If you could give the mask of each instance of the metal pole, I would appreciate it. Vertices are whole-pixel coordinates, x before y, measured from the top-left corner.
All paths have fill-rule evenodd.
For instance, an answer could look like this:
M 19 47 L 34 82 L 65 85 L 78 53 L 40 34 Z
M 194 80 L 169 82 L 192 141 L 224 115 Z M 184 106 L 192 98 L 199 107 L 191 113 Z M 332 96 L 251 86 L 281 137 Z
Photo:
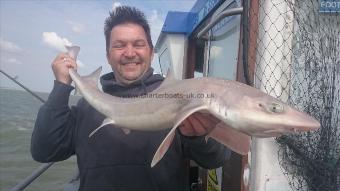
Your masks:
M 242 43 L 243 41 L 242 48 L 242 53 L 243 65 L 243 69 L 245 81 L 248 85 L 252 85 L 252 81 L 251 83 L 249 76 L 248 59 L 248 55 L 249 37 L 249 4 L 248 0 L 244 0 L 242 1 L 243 7 L 242 22 L 243 26 L 242 27 Z
M 23 190 L 30 184 L 38 177 L 44 172 L 51 166 L 55 163 L 51 162 L 50 163 L 46 163 L 42 165 L 39 167 L 28 176 L 19 183 L 14 187 L 10 190 L 8 191 L 21 191 Z

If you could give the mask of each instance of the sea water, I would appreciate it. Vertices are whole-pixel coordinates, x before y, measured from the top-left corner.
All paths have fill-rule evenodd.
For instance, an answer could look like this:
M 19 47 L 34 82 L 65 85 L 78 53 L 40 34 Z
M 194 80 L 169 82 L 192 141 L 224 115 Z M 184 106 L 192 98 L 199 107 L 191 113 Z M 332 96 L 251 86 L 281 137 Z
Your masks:
M 6 89 L 1 88 L 0 91 L 0 191 L 8 191 L 24 178 L 29 175 L 42 164 L 33 160 L 30 153 L 30 145 L 31 137 L 37 113 L 42 103 L 37 99 L 25 91 Z M 53 165 L 39 177 L 30 185 L 24 190 L 31 191 L 59 191 L 75 176 L 77 167 L 75 157 L 72 157 L 66 161 L 58 162 Z M 39 93 L 37 94 L 46 100 L 49 95 L 46 93 Z M 71 98 L 71 104 L 75 104 L 77 99 L 78 98 Z

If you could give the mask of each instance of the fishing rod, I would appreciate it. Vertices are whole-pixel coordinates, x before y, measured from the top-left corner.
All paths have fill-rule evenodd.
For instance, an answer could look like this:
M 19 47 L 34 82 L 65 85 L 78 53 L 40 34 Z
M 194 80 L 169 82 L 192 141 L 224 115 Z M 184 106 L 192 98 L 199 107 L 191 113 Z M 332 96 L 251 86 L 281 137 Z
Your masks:
M 43 173 L 50 167 L 55 163 L 53 162 L 49 162 L 51 163 L 45 163 L 41 165 L 34 171 L 28 176 L 21 181 L 10 190 L 11 191 L 22 191 L 38 177 Z M 19 82 L 16 78 L 12 77 L 8 74 L 2 70 L 0 70 L 1 73 L 21 87 L 43 103 L 47 102 L 46 101 L 28 88 Z M 79 178 L 79 171 L 74 178 L 72 179 L 77 179 L 78 176 Z
M 0 70 L 0 72 L 6 76 L 8 78 L 17 84 L 28 92 L 33 96 L 39 100 L 43 103 L 47 102 L 42 98 L 32 91 L 16 80 L 16 78 L 12 77 L 8 74 L 2 70 Z

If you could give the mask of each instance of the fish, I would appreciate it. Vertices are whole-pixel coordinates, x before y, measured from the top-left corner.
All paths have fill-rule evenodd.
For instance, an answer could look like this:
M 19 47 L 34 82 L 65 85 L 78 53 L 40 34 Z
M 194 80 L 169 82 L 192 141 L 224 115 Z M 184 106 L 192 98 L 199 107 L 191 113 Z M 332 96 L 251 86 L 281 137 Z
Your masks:
M 73 81 L 86 101 L 99 112 L 106 116 L 102 124 L 88 136 L 91 137 L 104 126 L 111 124 L 127 133 L 131 130 L 156 131 L 166 129 L 171 129 L 162 142 L 156 152 L 151 163 L 151 167 L 155 166 L 165 154 L 171 144 L 176 132 L 176 130 L 183 121 L 195 112 L 208 113 L 221 121 L 206 135 L 206 139 L 212 138 L 239 154 L 244 155 L 248 154 L 252 137 L 266 138 L 267 137 L 276 137 L 285 134 L 312 131 L 320 128 L 320 123 L 313 117 L 292 107 L 285 103 L 255 88 L 239 82 L 225 79 L 210 77 L 193 78 L 181 80 L 175 79 L 171 70 L 159 87 L 153 91 L 142 96 L 136 97 L 118 97 L 107 94 L 101 91 L 97 86 L 101 71 L 101 66 L 97 70 L 86 76 L 81 76 L 73 69 L 69 69 L 69 73 Z

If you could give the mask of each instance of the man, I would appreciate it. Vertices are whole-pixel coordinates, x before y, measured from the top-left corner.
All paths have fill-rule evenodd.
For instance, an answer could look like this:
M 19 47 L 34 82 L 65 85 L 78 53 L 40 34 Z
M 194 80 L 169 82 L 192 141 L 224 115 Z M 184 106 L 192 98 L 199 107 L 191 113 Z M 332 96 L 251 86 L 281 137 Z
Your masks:
M 60 53 L 52 63 L 52 68 L 56 78 L 53 89 L 46 103 L 40 108 L 32 136 L 31 152 L 34 159 L 40 162 L 45 162 L 65 160 L 76 153 L 80 176 L 80 190 L 113 190 L 117 191 L 142 190 L 148 191 L 159 190 L 183 191 L 189 190 L 187 164 L 187 159 L 192 159 L 204 168 L 215 168 L 221 166 L 224 162 L 228 151 L 221 145 L 213 140 L 206 141 L 203 135 L 207 134 L 216 123 L 214 119 L 201 114 L 192 115 L 182 123 L 174 141 L 162 160 L 153 169 L 150 166 L 153 155 L 169 130 L 165 130 L 153 132 L 141 131 L 132 131 L 127 136 L 120 128 L 114 128 L 110 125 L 105 126 L 92 137 L 88 137 L 91 132 L 102 123 L 105 117 L 99 113 L 82 98 L 72 110 L 68 106 L 68 99 L 73 87 L 69 85 L 72 81 L 68 73 L 68 68 L 76 68 L 76 63 L 67 53 Z M 153 55 L 153 47 L 151 39 L 149 26 L 143 13 L 134 8 L 123 6 L 115 9 L 106 20 L 105 29 L 107 59 L 114 72 L 103 75 L 100 79 L 104 92 L 119 97 L 142 95 L 156 89 L 161 83 L 163 79 L 160 75 L 153 75 L 153 69 L 150 67 Z

